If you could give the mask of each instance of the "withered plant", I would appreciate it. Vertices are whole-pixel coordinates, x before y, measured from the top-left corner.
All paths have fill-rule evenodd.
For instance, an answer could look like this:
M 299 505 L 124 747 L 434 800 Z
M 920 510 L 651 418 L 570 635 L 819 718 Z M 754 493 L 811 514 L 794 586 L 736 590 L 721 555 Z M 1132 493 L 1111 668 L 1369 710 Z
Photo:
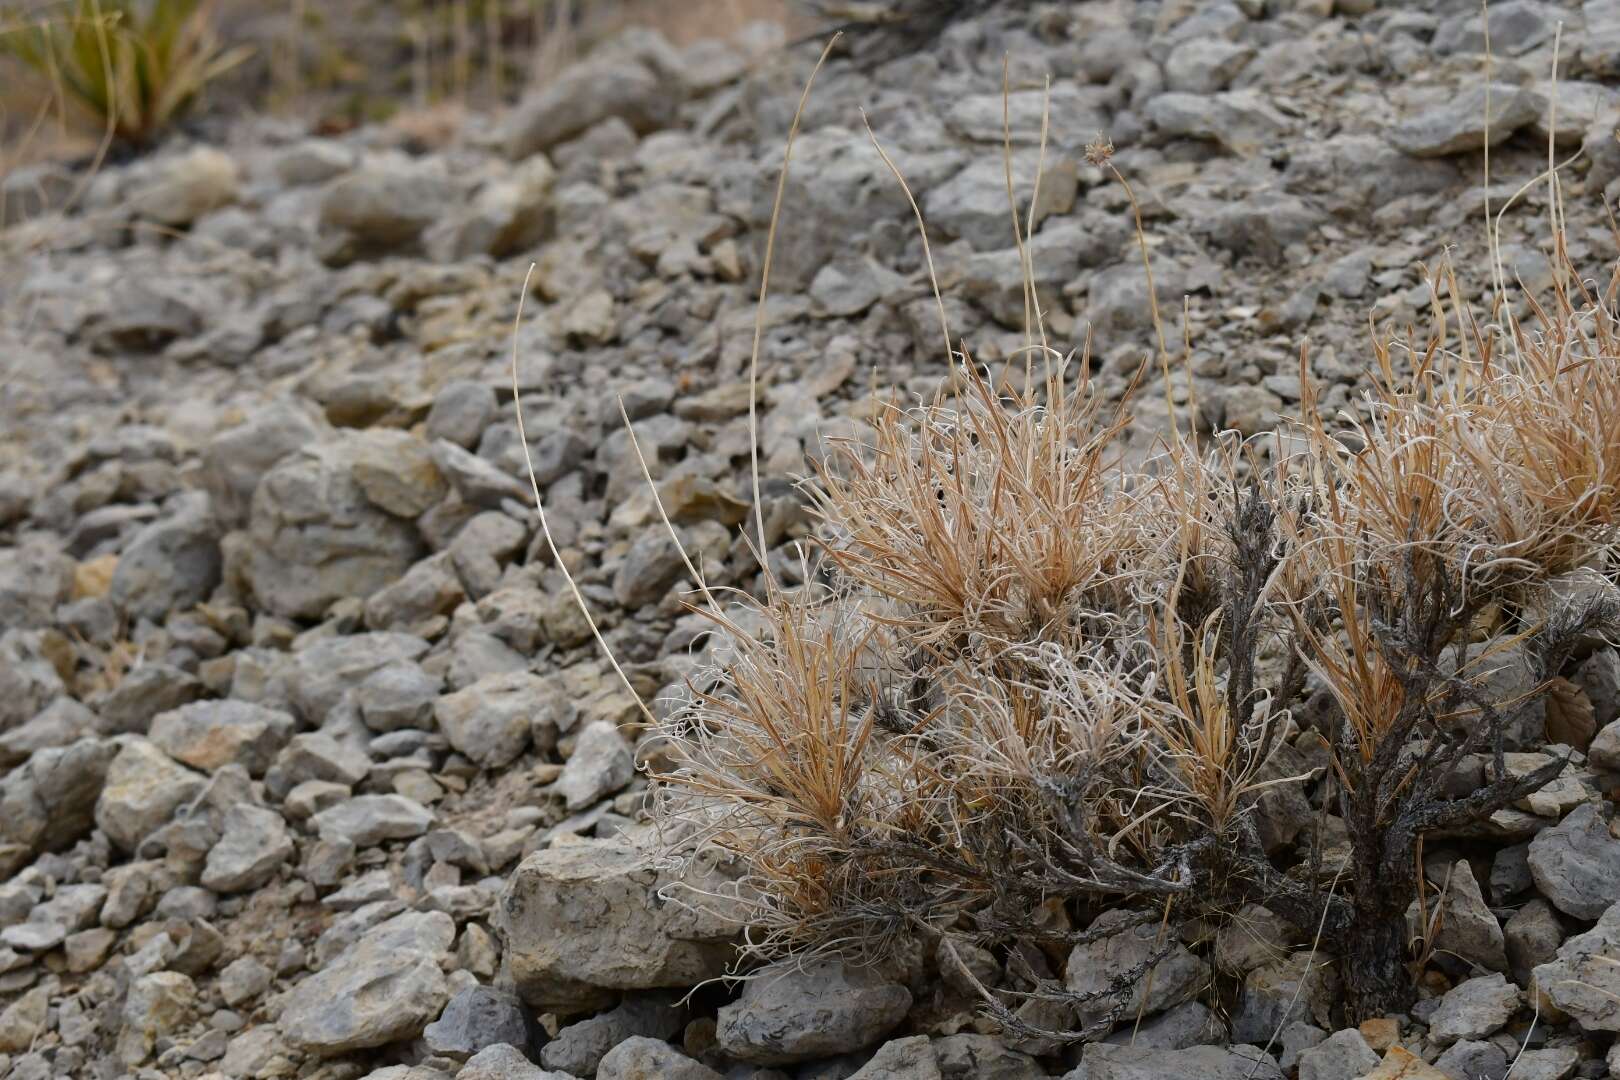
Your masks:
M 723 905 L 747 913 L 746 952 L 754 960 L 833 953 L 872 961 L 903 954 L 920 939 L 948 958 L 968 944 L 1005 958 L 1006 982 L 987 987 L 960 964 L 1007 1031 L 1076 1040 L 1106 1033 L 1188 924 L 1261 902 L 1309 933 L 1339 959 L 1349 1022 L 1404 1010 L 1414 997 L 1406 930 L 1424 836 L 1476 829 L 1555 778 L 1565 760 L 1514 776 L 1504 754 L 1546 742 L 1533 707 L 1583 639 L 1620 628 L 1614 547 L 1620 511 L 1620 329 L 1615 280 L 1599 291 L 1562 260 L 1560 286 L 1522 322 L 1499 304 L 1485 323 L 1468 316 L 1453 274 L 1440 275 L 1427 341 L 1372 337 L 1369 387 L 1354 414 L 1324 415 L 1302 359 L 1302 409 L 1269 444 L 1170 433 L 1142 466 L 1120 453 L 1133 399 L 1105 408 L 1089 379 L 1087 357 L 1063 357 L 1026 332 L 1025 380 L 1002 379 L 955 352 L 947 391 L 919 403 L 879 402 L 869 438 L 833 443 L 803 487 L 822 524 L 798 589 L 762 574 L 761 598 L 710 591 L 697 573 L 693 606 L 715 623 L 710 665 L 656 727 L 664 745 L 655 808 L 674 861 L 717 847 L 732 853 L 740 874 Z M 1267 846 L 1259 817 L 1269 788 L 1320 781 L 1349 838 L 1348 856 L 1316 846 L 1295 866 Z M 1068 950 L 1146 923 L 1158 926 L 1153 952 L 1097 989 L 1052 975 Z M 1298 708 L 1314 675 L 1333 704 L 1313 722 L 1332 753 L 1320 778 L 1280 773 L 1273 753 L 1308 714 Z M 1542 683 L 1509 693 L 1491 689 L 1490 660 L 1509 648 L 1524 648 Z M 1585 592 L 1553 586 L 1574 570 L 1592 578 Z M 1111 148 L 1099 138 L 1093 163 L 1107 165 Z M 1161 329 L 1156 359 L 1171 378 Z M 1458 777 L 1484 777 L 1459 795 Z

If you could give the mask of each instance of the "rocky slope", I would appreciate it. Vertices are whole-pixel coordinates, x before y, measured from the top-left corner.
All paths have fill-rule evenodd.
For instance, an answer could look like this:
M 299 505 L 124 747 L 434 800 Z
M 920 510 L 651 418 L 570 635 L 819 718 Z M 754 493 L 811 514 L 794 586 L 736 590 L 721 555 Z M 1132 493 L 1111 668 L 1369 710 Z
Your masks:
M 1612 801 L 1620 768 L 1620 655 L 1596 642 L 1566 676 L 1594 712 L 1590 729 L 1531 728 L 1516 767 L 1533 768 L 1550 743 L 1575 744 L 1570 771 L 1485 836 L 1436 840 L 1425 853 L 1446 911 L 1424 1000 L 1413 1015 L 1335 1032 L 1332 962 L 1299 929 L 1257 908 L 1177 954 L 1144 996 L 1145 1020 L 1084 1051 L 1003 1039 L 977 1016 L 961 975 L 925 956 L 905 972 L 818 967 L 683 993 L 726 971 L 739 926 L 662 900 L 667 875 L 647 862 L 639 711 L 600 657 L 536 527 L 513 409 L 521 409 L 555 537 L 639 694 L 651 702 L 703 659 L 702 623 L 682 611 L 682 577 L 622 428 L 620 398 L 686 542 L 716 585 L 750 586 L 756 567 L 736 528 L 747 516 L 747 369 L 761 252 L 786 130 L 816 51 L 758 25 L 681 51 L 649 32 L 626 33 L 523 103 L 428 146 L 387 127 L 321 140 L 280 122 L 242 120 L 222 146 L 182 144 L 91 177 L 46 166 L 4 180 L 0 314 L 0 1076 L 526 1080 L 546 1077 L 815 1078 L 1503 1077 L 1620 1076 L 1620 845 Z M 1491 12 L 1490 187 L 1482 186 L 1486 127 L 1482 19 L 1469 2 L 1169 0 L 1037 5 L 957 23 L 924 53 L 822 72 L 794 156 L 766 316 L 760 445 L 772 566 L 791 582 L 809 520 L 789 484 L 826 437 L 858 431 L 873 383 L 919 394 L 939 384 L 943 346 L 910 207 L 860 125 L 863 108 L 925 212 L 954 333 L 988 361 L 1022 346 L 1024 302 L 1004 180 L 1002 63 L 1009 56 L 1011 162 L 1023 205 L 1042 161 L 1031 262 L 1052 338 L 1091 345 L 1101 391 L 1116 398 L 1152 340 L 1148 298 L 1124 190 L 1083 161 L 1084 144 L 1106 131 L 1143 204 L 1161 303 L 1191 362 L 1168 393 L 1199 428 L 1265 432 L 1300 401 L 1300 348 L 1329 408 L 1347 408 L 1366 361 L 1367 323 L 1427 319 L 1425 272 L 1452 250 L 1465 291 L 1488 295 L 1485 223 L 1554 154 L 1564 158 L 1570 254 L 1596 274 L 1616 256 L 1603 198 L 1620 196 L 1620 4 L 1497 3 Z M 1504 269 L 1531 287 L 1548 284 L 1546 186 L 1535 185 L 1501 217 Z M 1101 984 L 1151 947 L 1128 930 L 1066 960 L 1071 985 Z M 1265 808 L 1283 850 L 1311 819 L 1311 785 Z M 518 293 L 533 261 L 533 296 L 516 331 L 518 400 L 509 376 Z M 1507 657 L 1503 686 L 1532 686 L 1529 664 Z M 1132 434 L 1140 446 L 1167 422 L 1146 407 Z M 1051 75 L 1049 142 L 1041 152 L 1044 76 Z M 1289 751 L 1310 771 L 1309 731 Z

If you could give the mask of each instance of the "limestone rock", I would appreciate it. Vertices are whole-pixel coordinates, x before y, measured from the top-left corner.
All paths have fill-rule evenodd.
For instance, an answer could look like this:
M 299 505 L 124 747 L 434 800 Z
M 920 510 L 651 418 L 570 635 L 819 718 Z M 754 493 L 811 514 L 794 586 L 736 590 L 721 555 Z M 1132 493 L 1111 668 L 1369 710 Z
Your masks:
M 765 1065 L 785 1064 L 852 1051 L 873 1043 L 902 1020 L 913 1002 L 909 991 L 867 969 L 851 968 L 837 961 L 821 961 L 804 967 L 783 965 L 756 972 L 737 1001 L 720 1009 L 717 1019 L 716 1044 L 725 1055 L 736 1060 Z
M 716 873 L 693 870 L 684 879 L 654 868 L 646 853 L 619 841 L 593 841 L 534 852 L 511 875 L 499 902 L 507 934 L 507 964 L 521 996 L 533 1006 L 569 1011 L 604 1001 L 612 991 L 689 986 L 723 973 L 732 955 L 737 925 L 715 913 L 661 900 L 657 890 L 687 880 L 697 887 L 720 888 L 725 880 Z
M 283 1038 L 294 1047 L 319 1056 L 329 1056 L 415 1037 L 442 1011 L 451 994 L 440 964 L 455 938 L 455 923 L 443 912 L 405 912 L 373 928 L 321 970 L 300 983 L 292 991 L 277 1023 Z

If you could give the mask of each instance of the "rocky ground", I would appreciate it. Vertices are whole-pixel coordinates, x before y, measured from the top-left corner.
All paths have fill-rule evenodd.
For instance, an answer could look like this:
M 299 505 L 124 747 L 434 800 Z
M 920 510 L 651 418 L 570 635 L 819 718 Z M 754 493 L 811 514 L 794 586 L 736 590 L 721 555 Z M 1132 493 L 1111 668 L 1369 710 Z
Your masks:
M 736 530 L 748 513 L 748 361 L 763 240 L 788 123 L 818 46 L 789 47 L 765 24 L 679 50 L 651 32 L 627 32 L 506 113 L 475 116 L 440 139 L 385 126 L 322 139 L 282 122 L 242 119 L 220 146 L 183 141 L 92 176 L 44 165 L 5 178 L 0 282 L 0 1007 L 0 1076 L 466 1080 L 701 1078 L 1420 1078 L 1620 1077 L 1620 825 L 1620 654 L 1596 642 L 1567 676 L 1592 725 L 1541 723 L 1514 766 L 1531 769 L 1554 744 L 1574 745 L 1571 770 L 1484 835 L 1434 839 L 1424 853 L 1446 914 L 1414 1013 L 1337 1032 L 1331 957 L 1259 907 L 1178 953 L 1144 996 L 1144 1021 L 1084 1050 L 1003 1040 L 977 1013 L 960 977 L 925 956 L 905 972 L 818 967 L 682 994 L 727 970 L 739 927 L 662 900 L 643 805 L 641 714 L 601 658 L 535 525 L 509 375 L 517 300 L 532 260 L 533 294 L 516 332 L 518 398 L 555 537 L 637 692 L 652 702 L 704 659 L 704 637 L 619 418 L 621 397 L 674 519 L 714 585 L 752 586 L 757 568 Z M 1051 110 L 1030 260 L 1053 339 L 1091 345 L 1100 392 L 1117 398 L 1152 340 L 1146 282 L 1123 188 L 1084 161 L 1083 146 L 1104 131 L 1142 202 L 1160 302 L 1191 363 L 1168 390 L 1183 418 L 1206 430 L 1268 431 L 1300 401 L 1300 351 L 1329 408 L 1351 407 L 1372 318 L 1396 326 L 1430 317 L 1425 275 L 1450 253 L 1471 300 L 1488 295 L 1485 221 L 1555 154 L 1563 160 L 1571 256 L 1600 277 L 1617 254 L 1603 199 L 1620 197 L 1620 3 L 1499 2 L 1491 12 L 1490 187 L 1484 186 L 1485 70 L 1481 17 L 1468 0 L 1172 0 L 1017 6 L 960 23 L 926 49 L 870 65 L 830 62 L 803 117 L 766 310 L 760 441 L 771 564 L 791 583 L 809 520 L 790 486 L 825 437 L 858 431 L 874 384 L 920 394 L 939 384 L 944 348 L 909 205 L 861 128 L 863 108 L 925 211 L 954 333 L 988 361 L 1022 346 L 1024 304 L 1003 168 L 1003 56 L 1010 57 L 1012 170 L 1027 207 L 1049 73 Z M 1501 219 L 1505 271 L 1533 288 L 1550 282 L 1546 186 L 1535 185 Z M 1071 986 L 1105 981 L 1151 947 L 1129 930 L 1066 959 Z M 1311 819 L 1310 786 L 1265 811 L 1286 847 Z M 1511 655 L 1497 674 L 1507 688 L 1536 681 Z M 1136 444 L 1167 423 L 1144 406 Z

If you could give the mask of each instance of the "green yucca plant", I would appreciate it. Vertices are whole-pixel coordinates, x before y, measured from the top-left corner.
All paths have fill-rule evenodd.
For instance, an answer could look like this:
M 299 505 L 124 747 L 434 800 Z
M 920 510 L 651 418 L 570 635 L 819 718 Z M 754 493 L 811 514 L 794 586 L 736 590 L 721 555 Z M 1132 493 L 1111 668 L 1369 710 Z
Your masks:
M 212 0 L 74 0 L 70 10 L 24 16 L 8 8 L 4 14 L 0 50 L 18 59 L 47 82 L 54 93 L 78 106 L 101 122 L 112 137 L 130 146 L 141 147 L 193 105 L 201 91 L 213 80 L 243 62 L 252 52 L 251 47 L 222 48 L 215 32 Z

